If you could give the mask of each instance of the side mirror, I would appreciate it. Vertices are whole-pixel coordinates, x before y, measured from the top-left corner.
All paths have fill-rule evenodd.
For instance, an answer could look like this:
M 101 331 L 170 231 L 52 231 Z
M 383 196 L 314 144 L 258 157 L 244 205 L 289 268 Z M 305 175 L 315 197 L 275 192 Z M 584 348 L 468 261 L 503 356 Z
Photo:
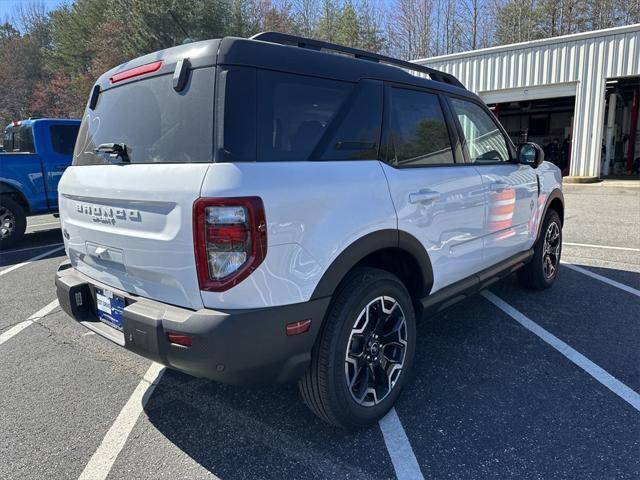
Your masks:
M 538 144 L 528 142 L 530 143 L 525 143 L 519 144 L 517 152 L 518 160 L 520 164 L 528 165 L 536 169 L 544 160 L 544 152 Z

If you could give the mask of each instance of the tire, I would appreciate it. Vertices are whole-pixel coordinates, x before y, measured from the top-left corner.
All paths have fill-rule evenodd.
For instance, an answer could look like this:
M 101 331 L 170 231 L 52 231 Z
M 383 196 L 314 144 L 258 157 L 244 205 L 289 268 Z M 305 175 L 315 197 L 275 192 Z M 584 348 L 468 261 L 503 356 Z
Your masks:
M 562 224 L 558 213 L 554 210 L 549 210 L 544 220 L 539 238 L 534 248 L 534 255 L 529 263 L 518 271 L 518 276 L 519 280 L 524 287 L 532 289 L 541 290 L 546 289 L 552 286 L 557 277 L 560 262 L 562 243 Z
M 374 423 L 385 415 L 394 404 L 407 380 L 413 361 L 416 340 L 415 315 L 410 297 L 405 287 L 399 279 L 386 271 L 370 268 L 357 268 L 345 279 L 335 294 L 319 336 L 313 349 L 310 367 L 299 382 L 299 387 L 303 400 L 313 413 L 328 423 L 347 429 L 363 427 Z M 371 393 L 366 387 L 369 379 L 380 380 Z M 373 318 L 384 319 L 378 330 L 373 331 Z M 363 312 L 369 311 L 369 322 Z M 375 317 L 379 313 L 385 313 L 380 317 Z M 352 388 L 347 384 L 352 381 Z
M 8 195 L 0 195 L 0 249 L 4 250 L 18 243 L 23 236 L 26 229 L 26 215 L 24 209 Z

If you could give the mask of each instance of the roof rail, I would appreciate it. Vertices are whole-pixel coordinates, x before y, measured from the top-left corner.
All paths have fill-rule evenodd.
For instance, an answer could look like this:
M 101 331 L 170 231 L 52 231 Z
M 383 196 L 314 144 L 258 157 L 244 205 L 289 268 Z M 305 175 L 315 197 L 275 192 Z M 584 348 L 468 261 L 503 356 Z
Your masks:
M 322 41 L 286 34 L 268 31 L 256 34 L 250 38 L 256 40 L 285 45 L 291 45 L 318 51 L 327 50 L 341 53 L 351 55 L 356 58 L 374 62 L 388 64 L 428 75 L 430 79 L 436 81 L 452 85 L 458 87 L 465 88 L 463 84 L 454 76 L 450 74 L 425 66 L 387 56 L 374 53 L 363 50 Z

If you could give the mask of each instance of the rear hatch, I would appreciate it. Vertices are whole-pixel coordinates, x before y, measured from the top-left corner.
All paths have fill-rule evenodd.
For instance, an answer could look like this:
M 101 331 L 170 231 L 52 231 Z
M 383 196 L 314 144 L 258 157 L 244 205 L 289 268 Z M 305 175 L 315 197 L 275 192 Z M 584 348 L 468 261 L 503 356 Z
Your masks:
M 73 165 L 64 174 L 59 187 L 60 213 L 67 251 L 72 264 L 81 272 L 102 283 L 141 296 L 184 307 L 196 309 L 202 307 L 194 254 L 192 218 L 194 201 L 199 197 L 202 181 L 213 157 L 213 120 L 216 40 L 177 47 L 139 58 L 104 74 L 94 88 L 82 121 L 74 153 Z

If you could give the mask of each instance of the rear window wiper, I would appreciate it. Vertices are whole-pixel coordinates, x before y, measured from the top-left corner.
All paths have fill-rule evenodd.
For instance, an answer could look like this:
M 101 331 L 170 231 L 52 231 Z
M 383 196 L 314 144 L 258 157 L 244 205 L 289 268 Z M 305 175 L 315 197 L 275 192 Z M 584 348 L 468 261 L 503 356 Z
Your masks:
M 96 154 L 108 154 L 109 162 L 112 163 L 130 163 L 130 159 L 128 154 L 128 150 L 126 144 L 122 143 L 103 143 L 98 146 L 95 150 Z M 116 158 L 121 158 L 120 162 L 115 162 Z

